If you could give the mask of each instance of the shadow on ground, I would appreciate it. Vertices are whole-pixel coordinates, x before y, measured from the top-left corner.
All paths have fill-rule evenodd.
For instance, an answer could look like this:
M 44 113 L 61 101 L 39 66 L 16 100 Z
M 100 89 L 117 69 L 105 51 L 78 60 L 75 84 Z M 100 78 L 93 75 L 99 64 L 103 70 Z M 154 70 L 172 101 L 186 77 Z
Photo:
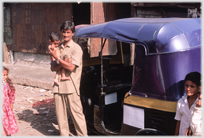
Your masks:
M 55 112 L 54 103 L 53 99 L 46 99 L 48 100 L 40 101 L 39 101 L 33 104 L 33 108 L 34 110 L 27 109 L 22 111 L 21 113 L 17 113 L 17 115 L 19 118 L 19 120 L 25 121 L 29 123 L 32 127 L 32 128 L 37 130 L 43 134 L 48 136 L 55 135 L 60 135 L 57 123 L 56 113 Z M 73 123 L 69 116 L 68 115 L 70 131 L 73 135 L 76 135 L 76 131 L 75 131 Z

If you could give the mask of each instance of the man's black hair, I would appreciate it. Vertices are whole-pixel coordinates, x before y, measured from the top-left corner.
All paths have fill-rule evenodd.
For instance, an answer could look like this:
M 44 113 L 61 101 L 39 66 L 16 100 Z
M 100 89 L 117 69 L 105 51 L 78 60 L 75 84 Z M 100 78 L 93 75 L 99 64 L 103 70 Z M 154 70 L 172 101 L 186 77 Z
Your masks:
M 72 29 L 71 30 L 73 34 L 75 31 L 75 26 L 73 22 L 71 21 L 66 21 L 63 23 L 62 24 L 60 27 L 60 31 Z
M 56 41 L 60 41 L 60 34 L 56 32 L 52 32 L 49 37 L 50 41 L 52 42 Z
M 201 86 L 201 74 L 199 72 L 195 71 L 196 72 L 191 72 L 187 74 L 185 78 L 185 82 L 188 80 L 194 83 L 198 86 Z

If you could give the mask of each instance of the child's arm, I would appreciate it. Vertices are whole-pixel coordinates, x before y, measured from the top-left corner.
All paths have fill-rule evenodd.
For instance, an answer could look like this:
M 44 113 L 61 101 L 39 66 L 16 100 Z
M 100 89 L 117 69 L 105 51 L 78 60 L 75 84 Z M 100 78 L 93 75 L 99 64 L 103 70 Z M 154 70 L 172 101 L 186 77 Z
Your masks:
M 178 136 L 179 134 L 180 122 L 178 119 L 177 122 L 175 132 L 175 136 Z
M 3 128 L 3 136 L 6 136 L 6 134 Z
M 13 110 L 13 104 L 11 103 L 10 102 L 11 110 Z
M 50 55 L 50 60 L 53 61 L 55 60 L 54 57 Z M 52 48 L 52 46 L 50 44 L 48 47 L 49 52 Z
M 10 104 L 12 111 L 13 109 L 13 105 L 15 101 L 15 89 L 10 89 L 10 91 L 8 93 Z

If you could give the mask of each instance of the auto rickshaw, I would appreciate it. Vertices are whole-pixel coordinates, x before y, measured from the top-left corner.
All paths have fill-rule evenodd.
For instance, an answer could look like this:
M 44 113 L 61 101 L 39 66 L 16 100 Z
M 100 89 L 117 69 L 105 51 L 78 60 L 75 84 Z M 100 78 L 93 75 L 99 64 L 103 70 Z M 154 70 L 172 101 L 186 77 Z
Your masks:
M 174 135 L 176 125 L 175 114 L 177 101 L 185 94 L 184 87 L 184 79 L 186 74 L 193 71 L 201 72 L 201 18 L 125 18 L 98 24 L 90 25 L 77 28 L 73 39 L 80 44 L 84 52 L 83 58 L 83 68 L 81 82 L 81 97 L 83 108 L 87 123 L 88 129 L 96 132 L 100 134 L 111 135 Z M 101 49 L 98 57 L 90 57 L 90 39 L 101 38 Z M 114 46 L 117 51 L 115 55 L 103 55 L 103 50 L 104 46 L 107 41 L 114 41 Z M 109 42 L 109 47 L 113 44 Z

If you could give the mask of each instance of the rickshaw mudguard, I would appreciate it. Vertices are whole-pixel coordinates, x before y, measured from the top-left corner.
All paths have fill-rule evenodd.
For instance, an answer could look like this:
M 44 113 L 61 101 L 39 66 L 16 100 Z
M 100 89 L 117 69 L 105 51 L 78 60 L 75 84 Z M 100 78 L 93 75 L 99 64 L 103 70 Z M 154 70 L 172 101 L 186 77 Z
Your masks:
M 145 129 L 140 130 L 135 134 L 138 135 L 166 135 L 166 134 L 158 130 L 149 128 L 145 128 Z

